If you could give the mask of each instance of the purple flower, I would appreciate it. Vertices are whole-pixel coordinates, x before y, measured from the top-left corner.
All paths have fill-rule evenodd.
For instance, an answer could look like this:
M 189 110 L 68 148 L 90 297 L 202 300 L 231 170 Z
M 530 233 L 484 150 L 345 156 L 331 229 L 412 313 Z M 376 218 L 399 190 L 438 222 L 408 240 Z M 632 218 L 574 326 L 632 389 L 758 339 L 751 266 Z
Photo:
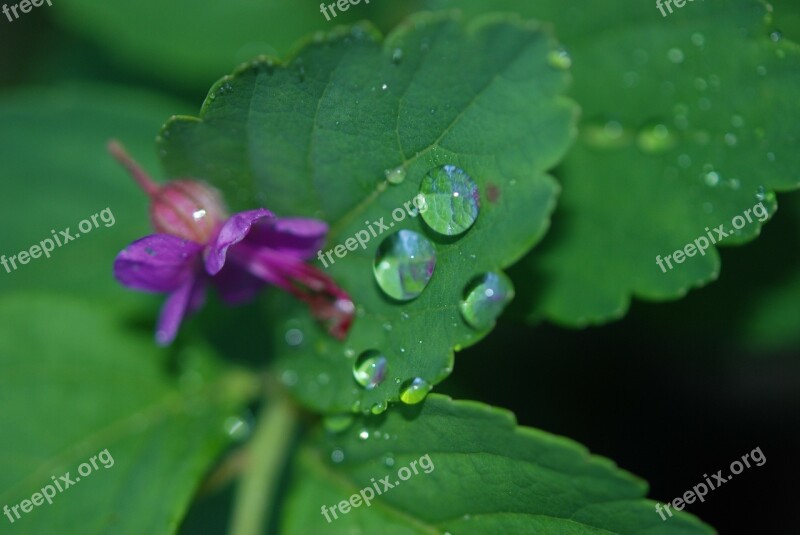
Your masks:
M 184 318 L 204 305 L 207 286 L 213 285 L 226 303 L 236 304 L 250 300 L 265 283 L 277 286 L 308 304 L 313 315 L 326 325 L 330 334 L 340 339 L 346 336 L 353 319 L 354 307 L 350 298 L 333 280 L 306 263 L 323 244 L 328 230 L 328 225 L 319 220 L 302 218 L 279 218 L 263 208 L 242 212 L 229 216 L 218 191 L 204 183 L 192 180 L 176 180 L 159 187 L 116 141 L 109 142 L 109 151 L 130 173 L 151 199 L 150 216 L 157 232 L 133 242 L 118 255 L 114 264 L 114 274 L 119 282 L 132 289 L 169 294 L 157 322 L 156 341 L 165 346 L 173 341 Z

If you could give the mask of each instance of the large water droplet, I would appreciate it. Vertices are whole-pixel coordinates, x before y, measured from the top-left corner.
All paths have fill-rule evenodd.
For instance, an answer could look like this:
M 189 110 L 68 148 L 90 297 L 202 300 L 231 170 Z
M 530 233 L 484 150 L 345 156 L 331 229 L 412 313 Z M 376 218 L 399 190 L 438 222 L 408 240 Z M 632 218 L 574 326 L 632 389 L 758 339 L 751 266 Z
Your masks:
M 472 327 L 479 330 L 484 330 L 493 326 L 497 318 L 514 296 L 514 291 L 512 283 L 504 273 L 489 272 L 474 279 L 466 288 L 463 299 L 460 304 L 461 313 L 465 321 Z
M 461 169 L 451 165 L 445 165 L 431 170 L 424 177 L 420 186 L 420 193 L 426 209 L 420 212 L 423 219 L 434 231 L 446 235 L 455 235 L 463 233 L 473 225 L 479 213 L 479 194 L 478 187 L 469 175 Z
M 432 277 L 436 263 L 436 252 L 432 243 L 419 233 L 408 230 L 401 230 L 385 239 L 377 249 L 374 265 L 374 274 L 380 288 L 390 297 L 403 301 L 414 299 L 422 293 Z
M 410 404 L 416 404 L 422 402 L 433 387 L 428 382 L 421 378 L 418 377 L 407 381 L 402 385 L 400 393 L 400 399 L 403 403 Z
M 388 361 L 378 350 L 367 350 L 359 356 L 354 365 L 353 370 L 354 377 L 357 382 L 368 390 L 372 390 L 382 382 L 386 376 L 388 368 Z
M 387 169 L 385 172 L 386 178 L 388 182 L 395 185 L 400 184 L 405 180 L 406 176 L 406 170 L 404 166 L 400 166 L 393 169 Z

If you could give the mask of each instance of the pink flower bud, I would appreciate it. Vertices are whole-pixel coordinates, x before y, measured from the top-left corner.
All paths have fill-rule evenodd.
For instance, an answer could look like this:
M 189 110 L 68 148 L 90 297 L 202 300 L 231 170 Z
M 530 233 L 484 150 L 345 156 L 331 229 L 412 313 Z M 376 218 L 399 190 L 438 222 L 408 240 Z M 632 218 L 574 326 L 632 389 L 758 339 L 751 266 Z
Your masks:
M 186 179 L 171 181 L 162 186 L 155 183 L 136 161 L 132 159 L 118 142 L 110 141 L 108 145 L 109 152 L 125 167 L 137 183 L 151 199 L 150 215 L 153 225 L 158 232 L 171 235 L 205 245 L 211 239 L 228 216 L 226 207 L 218 191 L 214 188 L 202 182 Z
M 201 182 L 189 180 L 177 180 L 169 182 L 163 186 L 153 195 L 150 210 L 151 219 L 155 229 L 159 232 L 179 237 L 205 245 L 214 235 L 228 216 L 219 192 L 210 186 Z

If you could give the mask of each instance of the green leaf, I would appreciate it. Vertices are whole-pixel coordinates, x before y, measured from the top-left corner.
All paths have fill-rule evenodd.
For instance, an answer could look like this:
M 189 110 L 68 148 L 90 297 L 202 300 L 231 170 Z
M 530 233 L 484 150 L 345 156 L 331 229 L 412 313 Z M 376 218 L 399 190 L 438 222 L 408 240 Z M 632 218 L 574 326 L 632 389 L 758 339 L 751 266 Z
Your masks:
M 800 104 L 796 97 L 800 79 L 800 48 L 785 39 L 773 43 L 766 4 L 751 0 L 693 2 L 663 18 L 653 3 L 613 2 L 592 8 L 581 6 L 566 7 L 560 2 L 488 4 L 468 0 L 457 4 L 472 13 L 506 7 L 554 23 L 572 59 L 574 83 L 571 94 L 583 108 L 580 138 L 557 172 L 563 190 L 548 238 L 511 273 L 518 284 L 520 311 L 533 320 L 544 317 L 562 324 L 581 326 L 620 317 L 626 312 L 632 297 L 650 300 L 674 299 L 717 278 L 721 266 L 715 245 L 703 255 L 696 254 L 665 273 L 656 265 L 656 257 L 669 255 L 721 224 L 732 231 L 732 218 L 754 208 L 759 190 L 766 206 L 774 213 L 774 192 L 798 188 L 798 123 Z M 761 224 L 754 220 L 721 244 L 742 244 L 758 235 Z M 448 7 L 453 2 L 435 2 Z
M 179 362 L 185 364 L 180 382 L 165 373 L 167 354 L 155 348 L 149 335 L 134 334 L 107 310 L 71 299 L 17 295 L 0 299 L 0 425 L 5 431 L 0 458 L 0 503 L 12 508 L 55 481 L 68 472 L 74 484 L 55 493 L 51 504 L 45 502 L 14 521 L 12 529 L 25 534 L 52 534 L 56 525 L 61 533 L 173 534 L 204 473 L 229 440 L 223 426 L 253 391 L 252 378 L 237 372 L 220 373 L 209 360 L 209 355 L 198 348 L 187 348 Z M 97 470 L 91 464 L 91 458 L 108 449 L 96 460 Z
M 120 297 L 129 294 L 112 278 L 112 263 L 117 253 L 130 242 L 151 232 L 147 214 L 147 198 L 106 151 L 106 140 L 119 137 L 148 167 L 155 168 L 156 155 L 150 143 L 165 117 L 183 108 L 184 104 L 147 93 L 113 87 L 82 85 L 63 85 L 50 89 L 25 88 L 6 95 L 0 103 L 0 154 L 6 187 L 0 198 L 0 225 L 5 229 L 0 254 L 10 257 L 50 239 L 68 227 L 70 235 L 79 234 L 78 225 L 109 207 L 112 217 L 96 218 L 98 225 L 76 240 L 55 247 L 51 255 L 32 259 L 25 265 L 8 263 L 8 270 L 0 266 L 0 291 L 31 289 Z
M 122 61 L 135 68 L 182 86 L 203 87 L 237 65 L 260 54 L 285 54 L 298 38 L 312 31 L 330 28 L 335 25 L 364 18 L 373 12 L 372 8 L 363 3 L 337 15 L 330 23 L 321 12 L 318 2 L 281 2 L 277 0 L 233 0 L 222 2 L 207 0 L 174 0 L 170 2 L 147 0 L 132 2 L 113 0 L 98 2 L 91 0 L 75 0 L 63 3 L 51 12 L 64 26 L 88 36 L 110 54 L 115 61 Z
M 299 452 L 282 524 L 284 534 L 378 532 L 385 534 L 467 534 L 528 533 L 592 534 L 606 533 L 693 534 L 715 532 L 685 512 L 663 521 L 655 510 L 655 503 L 642 498 L 648 489 L 645 482 L 617 468 L 610 460 L 592 455 L 576 442 L 534 429 L 517 427 L 513 414 L 474 402 L 459 402 L 434 394 L 420 407 L 404 407 L 381 417 L 358 417 L 357 422 L 340 434 L 317 433 Z M 320 508 L 337 505 L 375 483 L 383 493 L 375 496 L 369 507 L 363 504 L 336 518 L 328 511 L 328 523 Z M 387 477 L 393 488 L 386 490 L 379 480 Z
M 436 167 L 451 163 L 467 172 L 477 183 L 482 203 L 476 223 L 460 237 L 444 237 L 431 232 L 419 218 L 396 216 L 393 228 L 339 259 L 326 270 L 352 297 L 358 314 L 345 345 L 325 334 L 309 317 L 304 307 L 280 297 L 276 308 L 284 321 L 276 326 L 275 345 L 286 380 L 303 403 L 322 411 L 380 408 L 399 397 L 400 383 L 418 376 L 433 384 L 450 373 L 454 349 L 475 343 L 489 331 L 470 329 L 460 316 L 458 304 L 468 283 L 481 273 L 500 270 L 522 256 L 544 233 L 558 187 L 544 172 L 561 158 L 573 134 L 574 104 L 560 96 L 568 77 L 547 60 L 555 42 L 538 25 L 504 17 L 484 19 L 465 27 L 454 17 L 422 15 L 409 21 L 381 42 L 369 26 L 344 27 L 283 63 L 257 62 L 220 81 L 212 90 L 198 118 L 176 118 L 164 128 L 161 145 L 169 174 L 203 177 L 219 185 L 238 208 L 262 205 L 281 216 L 314 216 L 332 223 L 326 250 L 335 247 L 382 218 L 389 227 L 394 212 L 417 196 L 424 174 Z M 431 282 L 417 299 L 401 304 L 389 300 L 377 286 L 372 270 L 377 248 L 386 236 L 401 228 L 423 233 L 435 246 L 438 262 Z M 353 376 L 354 357 L 373 348 L 388 358 L 388 374 L 384 383 L 369 392 L 357 385 Z M 403 167 L 406 177 L 400 184 L 388 183 L 385 171 Z M 299 329 L 303 339 L 290 346 L 283 339 L 289 329 Z

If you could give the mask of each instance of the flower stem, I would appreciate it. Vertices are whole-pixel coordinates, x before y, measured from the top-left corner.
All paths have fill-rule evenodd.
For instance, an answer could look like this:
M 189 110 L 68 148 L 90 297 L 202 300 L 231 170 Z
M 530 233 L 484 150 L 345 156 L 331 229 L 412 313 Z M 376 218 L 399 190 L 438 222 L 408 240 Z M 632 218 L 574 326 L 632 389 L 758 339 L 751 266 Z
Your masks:
M 108 151 L 131 175 L 137 183 L 144 191 L 147 195 L 152 197 L 159 191 L 159 187 L 139 164 L 130 156 L 122 145 L 116 140 L 108 140 L 107 147 Z
M 254 434 L 248 446 L 248 466 L 241 477 L 236 494 L 230 526 L 228 531 L 229 535 L 261 535 L 274 519 L 270 516 L 275 511 L 276 493 L 294 438 L 298 422 L 296 412 L 290 401 L 284 396 L 279 395 L 265 401 L 265 406 L 259 415 Z

